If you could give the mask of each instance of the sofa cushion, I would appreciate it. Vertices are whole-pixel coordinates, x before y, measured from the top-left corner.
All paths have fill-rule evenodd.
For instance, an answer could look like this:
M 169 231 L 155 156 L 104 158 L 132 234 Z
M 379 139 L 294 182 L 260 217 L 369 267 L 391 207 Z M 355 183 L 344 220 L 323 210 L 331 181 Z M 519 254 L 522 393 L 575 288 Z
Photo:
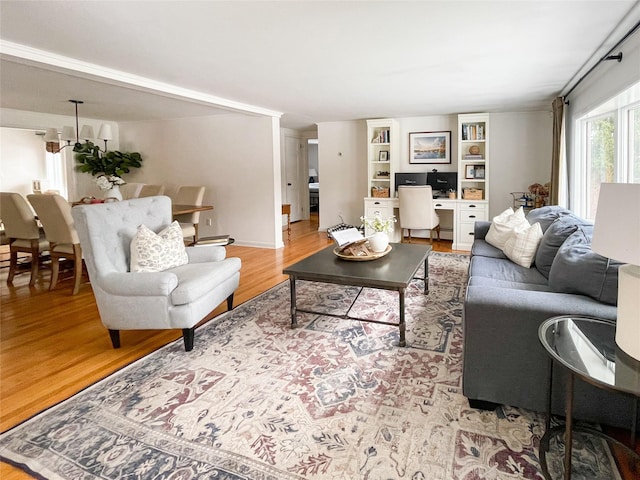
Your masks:
M 546 207 L 537 208 L 530 211 L 526 216 L 527 221 L 532 225 L 537 222 L 539 223 L 544 234 L 548 228 L 557 218 L 568 215 L 574 215 L 571 211 L 563 207 L 557 206 L 544 206 Z
M 530 268 L 535 256 L 539 244 L 543 235 L 539 222 L 532 225 L 527 224 L 516 228 L 506 242 L 503 251 L 510 260 L 517 264 L 526 268 Z
M 516 264 L 507 259 L 490 258 L 486 257 L 477 256 L 471 258 L 469 270 L 469 276 L 476 276 L 488 278 L 492 278 L 512 282 L 546 285 L 548 283 L 547 278 L 542 275 L 534 268 L 526 268 Z
M 492 287 L 510 289 L 530 291 L 541 291 L 550 292 L 552 291 L 548 285 L 531 283 L 515 282 L 492 278 L 474 276 L 469 278 L 468 286 L 477 286 Z
M 500 258 L 504 259 L 507 258 L 503 251 L 495 247 L 490 244 L 485 240 L 476 238 L 473 242 L 471 252 L 471 256 L 481 256 L 495 258 Z
M 525 225 L 529 225 L 525 217 L 522 206 L 514 212 L 513 209 L 509 208 L 497 216 L 493 218 L 491 225 L 485 239 L 488 243 L 499 249 L 503 250 L 505 244 L 513 231 L 518 227 Z
M 591 244 L 592 226 L 577 226 L 576 231 L 568 237 L 558 251 L 551 267 L 549 275 L 549 287 L 556 292 L 582 294 L 611 305 L 617 305 L 618 269 L 621 263 L 602 256 L 592 251 Z
M 175 221 L 157 234 L 143 224 L 139 226 L 137 232 L 131 241 L 130 250 L 131 259 L 130 272 L 159 272 L 188 263 L 188 257 L 184 244 L 182 230 L 178 222 Z
M 586 224 L 586 221 L 572 214 L 559 216 L 547 229 L 544 234 L 537 251 L 535 259 L 535 266 L 544 276 L 548 278 L 551 266 L 558 250 L 565 240 L 576 231 L 579 225 Z

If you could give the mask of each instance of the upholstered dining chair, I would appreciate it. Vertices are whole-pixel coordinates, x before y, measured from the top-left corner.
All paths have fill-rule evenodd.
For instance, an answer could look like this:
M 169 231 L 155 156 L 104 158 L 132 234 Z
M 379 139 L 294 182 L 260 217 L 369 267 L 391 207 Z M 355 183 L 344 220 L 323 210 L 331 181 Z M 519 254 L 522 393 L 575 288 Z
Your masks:
M 182 329 L 185 350 L 189 351 L 194 347 L 194 327 L 226 299 L 228 310 L 233 309 L 233 295 L 239 284 L 241 263 L 240 258 L 226 258 L 226 249 L 221 246 L 203 246 L 185 247 L 179 227 L 172 220 L 171 198 L 165 196 L 155 196 L 94 205 L 81 205 L 74 207 L 72 213 L 83 249 L 86 265 L 102 323 L 109 331 L 113 348 L 120 347 L 120 330 L 163 329 Z M 140 271 L 140 257 L 151 261 Z
M 440 225 L 439 217 L 435 209 L 433 201 L 433 194 L 431 186 L 426 185 L 412 186 L 402 185 L 398 187 L 399 211 L 399 224 L 402 230 L 408 229 L 408 242 L 411 243 L 411 230 L 429 230 L 429 234 L 430 242 L 433 243 L 432 234 L 433 230 L 437 231 L 438 240 L 440 240 Z M 401 239 L 404 241 L 404 232 Z
M 31 257 L 31 275 L 29 285 L 34 286 L 38 274 L 41 255 L 49 249 L 49 244 L 38 225 L 35 214 L 25 198 L 21 194 L 10 192 L 0 192 L 0 217 L 5 229 L 5 233 L 9 241 L 10 255 L 10 265 L 6 284 L 12 284 L 17 268 L 18 252 L 29 253 Z
M 82 251 L 79 239 L 71 213 L 72 207 L 70 203 L 60 195 L 54 194 L 31 194 L 26 197 L 33 207 L 44 229 L 46 238 L 50 244 L 51 268 L 52 273 L 49 290 L 53 290 L 56 286 L 58 281 L 60 259 L 73 260 L 73 282 L 72 295 L 78 294 L 82 275 Z
M 163 185 L 144 184 L 140 190 L 138 194 L 138 198 L 163 195 L 165 188 Z
M 180 186 L 175 196 L 174 203 L 180 205 L 191 205 L 202 206 L 204 197 L 205 190 L 205 186 Z M 197 243 L 198 239 L 198 227 L 200 215 L 200 211 L 189 214 L 175 215 L 173 219 L 179 222 L 183 232 L 183 238 L 193 238 L 192 245 Z
M 134 198 L 138 198 L 142 189 L 145 184 L 143 183 L 127 182 L 119 187 L 123 200 L 126 200 Z

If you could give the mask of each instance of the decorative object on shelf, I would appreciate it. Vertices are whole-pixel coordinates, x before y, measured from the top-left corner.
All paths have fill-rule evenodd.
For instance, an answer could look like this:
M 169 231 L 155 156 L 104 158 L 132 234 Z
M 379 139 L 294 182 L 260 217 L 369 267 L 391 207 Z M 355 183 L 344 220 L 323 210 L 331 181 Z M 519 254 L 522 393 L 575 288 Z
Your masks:
M 476 179 L 485 179 L 485 167 L 482 165 L 475 165 L 474 168 L 474 172 L 473 170 L 474 175 L 473 178 Z
M 601 183 L 591 247 L 593 251 L 605 257 L 625 263 L 618 270 L 617 316 L 615 341 L 623 351 L 636 360 L 640 360 L 640 295 L 640 248 L 640 215 L 636 207 L 640 204 L 640 184 Z M 626 208 L 632 209 L 628 215 L 620 212 Z
M 390 178 L 390 173 L 387 171 L 377 171 L 376 174 L 376 179 L 386 179 Z
M 475 165 L 466 165 L 465 170 L 465 179 L 471 179 L 475 178 Z
M 469 155 L 479 155 L 480 153 L 480 149 L 478 145 L 474 145 L 470 146 L 468 151 Z
M 371 143 L 376 144 L 385 144 L 390 142 L 390 129 L 386 128 L 380 130 L 378 130 L 373 138 L 372 137 Z
M 389 187 L 375 186 L 374 185 L 371 189 L 371 196 L 377 198 L 388 198 L 390 190 Z
M 451 131 L 441 131 L 437 132 L 419 132 L 409 133 L 409 164 L 447 164 L 451 163 L 451 158 L 450 154 L 451 146 Z
M 483 198 L 483 191 L 482 189 L 472 188 L 464 188 L 463 191 L 463 199 L 468 200 L 482 200 Z
M 379 152 L 379 161 L 383 162 L 384 161 L 389 161 L 389 152 L 385 150 L 383 150 Z

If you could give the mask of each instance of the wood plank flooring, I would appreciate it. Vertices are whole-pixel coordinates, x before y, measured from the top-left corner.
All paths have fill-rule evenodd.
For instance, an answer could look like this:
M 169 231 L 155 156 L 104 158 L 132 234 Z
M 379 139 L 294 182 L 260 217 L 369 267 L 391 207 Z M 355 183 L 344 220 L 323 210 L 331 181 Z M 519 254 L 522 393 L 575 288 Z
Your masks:
M 84 278 L 78 295 L 71 296 L 71 280 L 60 281 L 54 291 L 48 291 L 50 270 L 42 270 L 34 287 L 29 287 L 29 273 L 17 274 L 11 287 L 6 284 L 8 268 L 0 268 L 0 406 L 0 430 L 5 431 L 45 409 L 69 397 L 121 368 L 181 336 L 181 331 L 121 331 L 121 349 L 113 349 L 106 329 L 102 326 L 88 278 Z M 331 244 L 325 232 L 317 232 L 317 220 L 292 223 L 291 241 L 285 238 L 285 247 L 277 250 L 262 249 L 231 245 L 227 247 L 227 255 L 240 257 L 243 262 L 240 285 L 235 295 L 234 305 L 239 305 L 287 279 L 282 273 L 283 268 Z M 5 463 L 0 463 L 0 476 L 3 480 L 24 479 L 32 477 Z M 451 252 L 451 242 L 434 242 L 434 250 Z M 227 310 L 224 303 L 208 319 Z M 194 348 L 198 348 L 197 331 Z M 428 241 L 415 239 L 414 243 Z

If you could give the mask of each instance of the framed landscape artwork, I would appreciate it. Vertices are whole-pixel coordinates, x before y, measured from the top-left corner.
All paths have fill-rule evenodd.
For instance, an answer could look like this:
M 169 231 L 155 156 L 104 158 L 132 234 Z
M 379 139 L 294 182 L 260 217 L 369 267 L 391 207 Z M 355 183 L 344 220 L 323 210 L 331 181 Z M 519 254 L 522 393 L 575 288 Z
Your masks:
M 409 133 L 409 164 L 451 164 L 451 131 L 440 131 L 438 132 L 421 132 Z

